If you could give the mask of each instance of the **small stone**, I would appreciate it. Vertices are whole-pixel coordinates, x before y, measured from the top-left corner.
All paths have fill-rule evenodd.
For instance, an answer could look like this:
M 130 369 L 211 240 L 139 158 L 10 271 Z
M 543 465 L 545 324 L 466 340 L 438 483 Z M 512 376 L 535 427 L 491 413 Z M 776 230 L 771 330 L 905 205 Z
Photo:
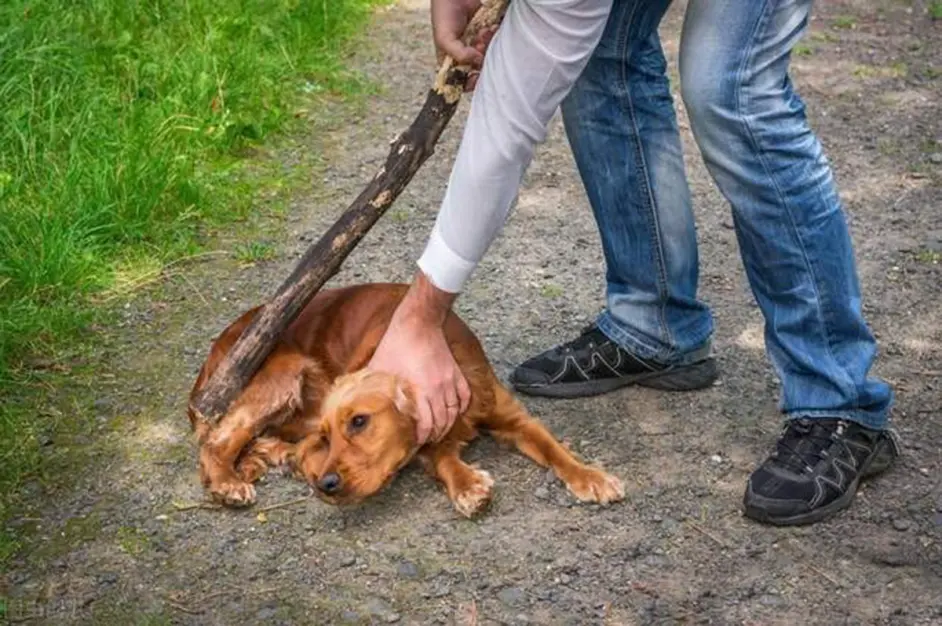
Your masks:
M 879 554 L 874 557 L 874 562 L 891 567 L 902 567 L 909 564 L 904 554 L 898 550 L 891 551 Z
M 668 564 L 667 560 L 663 557 L 655 554 L 651 554 L 643 558 L 643 563 L 648 566 L 654 568 L 665 568 Z
M 359 614 L 354 611 L 346 610 L 341 613 L 341 619 L 343 623 L 348 623 L 352 624 L 360 622 L 360 618 Z
M 560 575 L 559 579 L 561 584 L 566 585 L 568 585 L 572 580 L 571 576 L 565 573 Z
M 338 564 L 342 567 L 349 567 L 355 564 L 356 560 L 356 556 L 350 553 L 348 553 L 341 556 Z
M 256 616 L 257 620 L 265 620 L 273 618 L 277 612 L 274 607 L 263 607 L 257 612 Z
M 908 530 L 911 526 L 911 522 L 903 518 L 895 518 L 892 523 L 893 527 L 898 531 L 903 532 Z
M 777 595 L 769 594 L 764 594 L 759 598 L 759 602 L 764 605 L 769 606 L 778 606 L 783 604 L 783 599 Z
M 374 597 L 369 599 L 366 603 L 366 607 L 370 614 L 388 623 L 395 623 L 401 619 L 400 615 L 394 611 L 390 605 L 383 599 Z
M 405 560 L 398 563 L 397 568 L 397 573 L 401 576 L 408 578 L 415 578 L 419 575 L 418 568 L 415 563 Z
M 713 455 L 712 454 L 711 459 L 712 462 L 717 464 L 722 463 L 723 459 L 720 455 Z
M 534 493 L 535 497 L 541 500 L 548 500 L 550 496 L 549 490 L 545 487 L 541 486 L 535 489 Z
M 517 587 L 506 587 L 497 594 L 498 599 L 505 605 L 512 606 L 519 604 L 523 600 L 524 594 L 523 590 Z
M 451 594 L 451 587 L 447 584 L 443 584 L 439 583 L 434 586 L 428 595 L 432 598 L 440 598 L 445 597 Z
M 521 613 L 515 616 L 514 619 L 514 624 L 531 624 L 530 616 Z
M 554 504 L 557 506 L 567 508 L 572 508 L 574 504 L 570 498 L 567 492 L 561 490 L 556 493 L 554 500 Z
M 929 155 L 929 161 L 935 164 L 942 164 L 942 152 L 937 152 Z

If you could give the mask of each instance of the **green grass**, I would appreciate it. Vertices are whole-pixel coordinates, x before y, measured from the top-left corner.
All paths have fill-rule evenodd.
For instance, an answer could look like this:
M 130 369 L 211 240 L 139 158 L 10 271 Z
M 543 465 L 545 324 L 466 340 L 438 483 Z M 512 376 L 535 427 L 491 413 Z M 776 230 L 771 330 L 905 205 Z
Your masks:
M 928 10 L 930 17 L 934 20 L 942 20 L 942 0 L 934 0 L 929 3 Z
M 199 252 L 216 229 L 251 215 L 256 192 L 279 183 L 244 165 L 252 147 L 298 123 L 296 109 L 317 93 L 347 94 L 361 86 L 343 67 L 344 48 L 380 0 L 87 0 L 83 2 L 7 0 L 0 5 L 0 230 L 0 494 L 0 520 L 6 517 L 6 499 L 39 463 L 38 433 L 50 423 L 37 417 L 23 397 L 42 398 L 44 381 L 34 366 L 68 349 L 98 312 L 94 302 L 126 277 Z M 264 259 L 272 252 L 262 245 L 237 252 L 249 261 Z M 0 540 L 0 561 L 7 546 Z
M 855 77 L 864 79 L 873 78 L 904 78 L 908 73 L 908 66 L 901 61 L 889 66 L 863 65 L 857 65 L 852 72 Z
M 842 29 L 852 29 L 856 27 L 856 19 L 852 16 L 843 15 L 845 16 L 838 16 L 834 18 L 833 25 L 835 28 Z
M 798 56 L 810 56 L 814 54 L 814 50 L 810 45 L 800 43 L 796 44 L 793 50 L 793 53 Z
M 275 247 L 270 243 L 261 241 L 254 241 L 243 244 L 236 245 L 235 256 L 237 260 L 244 264 L 252 264 L 273 259 L 276 255 Z
M 932 264 L 936 265 L 942 263 L 942 252 L 928 249 L 921 249 L 916 254 L 916 260 L 921 263 L 928 264 Z

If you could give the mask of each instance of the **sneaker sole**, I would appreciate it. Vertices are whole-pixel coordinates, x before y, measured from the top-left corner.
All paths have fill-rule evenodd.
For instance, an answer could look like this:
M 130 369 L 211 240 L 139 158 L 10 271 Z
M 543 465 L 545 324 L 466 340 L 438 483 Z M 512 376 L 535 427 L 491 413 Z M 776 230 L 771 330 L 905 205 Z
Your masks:
M 745 516 L 758 522 L 775 526 L 796 526 L 813 524 L 829 518 L 849 507 L 853 500 L 862 481 L 882 473 L 892 465 L 896 457 L 881 458 L 881 453 L 888 452 L 884 449 L 874 454 L 863 468 L 858 476 L 843 495 L 830 504 L 808 512 L 786 517 L 777 517 L 758 507 L 744 503 L 744 512 Z M 874 468 L 874 466 L 878 459 L 882 462 Z M 892 447 L 892 442 L 887 445 Z
M 514 390 L 526 395 L 557 398 L 574 398 L 594 396 L 609 393 L 621 388 L 634 385 L 666 391 L 689 391 L 703 389 L 712 385 L 718 379 L 718 369 L 714 358 L 710 358 L 700 362 L 671 369 L 630 376 L 565 383 L 551 383 L 540 385 L 527 385 L 514 382 L 512 376 L 510 382 Z

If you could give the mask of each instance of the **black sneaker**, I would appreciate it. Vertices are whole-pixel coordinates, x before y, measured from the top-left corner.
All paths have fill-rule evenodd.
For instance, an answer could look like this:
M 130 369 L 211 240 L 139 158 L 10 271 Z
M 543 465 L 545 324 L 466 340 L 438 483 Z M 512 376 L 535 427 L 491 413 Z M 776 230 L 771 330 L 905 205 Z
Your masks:
M 516 368 L 510 376 L 510 382 L 514 389 L 524 394 L 553 397 L 570 398 L 602 394 L 633 384 L 664 390 L 677 391 L 700 389 L 710 386 L 718 377 L 715 360 L 704 349 L 704 358 L 690 365 L 668 366 L 642 359 L 626 351 L 610 340 L 593 324 L 586 328 L 578 338 L 555 347 L 528 360 Z
M 857 490 L 860 480 L 877 474 L 889 468 L 900 454 L 900 445 L 896 433 L 891 430 L 878 431 L 866 428 L 858 424 L 837 419 L 790 420 L 784 428 L 774 451 L 749 478 L 744 498 L 745 515 L 757 521 L 780 526 L 806 524 L 823 520 L 849 506 Z

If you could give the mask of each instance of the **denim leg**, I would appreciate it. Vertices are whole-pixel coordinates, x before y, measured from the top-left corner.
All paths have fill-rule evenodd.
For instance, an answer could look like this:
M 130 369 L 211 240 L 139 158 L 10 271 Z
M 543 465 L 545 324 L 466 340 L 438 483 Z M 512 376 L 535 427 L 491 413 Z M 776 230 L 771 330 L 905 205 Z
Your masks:
M 690 195 L 665 60 L 657 29 L 670 0 L 615 0 L 599 45 L 561 107 L 567 135 L 600 233 L 606 267 L 607 308 L 599 318 L 600 329 L 617 343 L 641 357 L 677 364 L 701 359 L 708 351 L 714 323 L 708 307 L 697 298 L 698 252 Z
M 862 315 L 861 297 L 852 244 L 838 193 L 824 150 L 806 120 L 803 104 L 788 77 L 789 52 L 806 30 L 812 0 L 690 0 L 683 28 L 680 65 L 682 94 L 702 156 L 720 191 L 730 203 L 745 270 L 764 317 L 767 352 L 782 382 L 781 410 L 789 417 L 843 417 L 873 428 L 885 428 L 893 396 L 889 385 L 868 375 L 876 353 L 876 343 Z

